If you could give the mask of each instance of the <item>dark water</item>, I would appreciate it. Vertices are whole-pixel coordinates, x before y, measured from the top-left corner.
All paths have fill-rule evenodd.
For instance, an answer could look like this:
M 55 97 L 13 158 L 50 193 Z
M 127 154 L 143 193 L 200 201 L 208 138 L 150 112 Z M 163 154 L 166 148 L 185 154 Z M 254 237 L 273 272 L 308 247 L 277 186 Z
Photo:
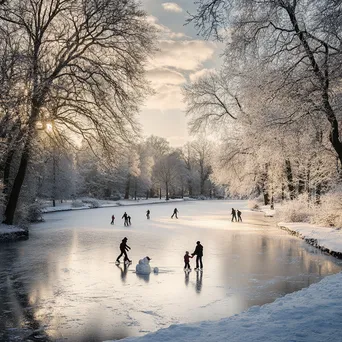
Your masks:
M 144 334 L 172 324 L 217 319 L 239 313 L 251 306 L 268 303 L 283 295 L 303 288 L 341 270 L 341 264 L 333 258 L 278 229 L 261 215 L 243 212 L 244 223 L 230 223 L 229 213 L 232 206 L 244 208 L 245 202 L 205 201 L 197 202 L 176 203 L 181 215 L 178 220 L 169 219 L 175 204 L 168 204 L 101 209 L 73 212 L 58 213 L 46 215 L 46 222 L 32 227 L 28 241 L 0 245 L 0 341 L 19 341 L 23 340 L 40 341 L 100 341 Z M 183 270 L 183 256 L 186 250 L 193 251 L 197 239 L 204 245 L 204 272 L 185 274 Z M 128 243 L 132 248 L 130 255 L 134 263 L 127 268 L 114 264 L 118 251 L 118 245 L 124 236 L 128 236 Z M 159 267 L 160 273 L 142 277 L 135 274 L 135 263 L 146 255 L 152 258 L 151 265 Z M 121 217 L 125 209 L 132 217 L 132 226 L 125 229 L 118 218 L 114 227 L 109 224 L 111 215 Z M 147 221 L 144 215 L 148 207 L 151 211 L 151 220 Z

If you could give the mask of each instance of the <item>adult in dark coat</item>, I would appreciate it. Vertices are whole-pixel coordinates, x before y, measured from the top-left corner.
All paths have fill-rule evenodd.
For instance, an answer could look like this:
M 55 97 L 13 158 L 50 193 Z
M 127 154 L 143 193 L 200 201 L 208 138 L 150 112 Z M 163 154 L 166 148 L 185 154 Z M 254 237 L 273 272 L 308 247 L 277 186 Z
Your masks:
M 235 218 L 235 223 L 236 221 L 237 223 L 236 211 L 233 207 L 232 209 L 232 212 L 231 213 L 232 217 L 231 222 L 233 222 Z
M 241 214 L 242 214 L 240 210 L 237 210 L 237 215 L 239 223 L 240 222 L 242 222 L 242 219 Z
M 178 219 L 178 212 L 179 212 L 177 208 L 175 208 L 171 217 L 172 219 L 175 215 L 176 219 Z
M 119 262 L 120 262 L 120 258 L 124 255 L 124 262 L 127 261 L 131 262 L 132 261 L 128 258 L 127 251 L 131 249 L 127 244 L 127 237 L 125 237 L 122 241 L 120 245 L 120 250 L 121 254 L 117 257 L 116 261 Z
M 128 226 L 128 216 L 126 212 L 125 212 L 122 217 L 123 220 L 124 218 L 124 226 Z
M 203 247 L 200 242 L 201 241 L 197 241 L 197 244 L 194 252 L 191 254 L 192 256 L 196 255 L 196 266 L 195 270 L 198 269 L 200 264 L 200 269 L 203 269 L 202 256 L 203 258 Z

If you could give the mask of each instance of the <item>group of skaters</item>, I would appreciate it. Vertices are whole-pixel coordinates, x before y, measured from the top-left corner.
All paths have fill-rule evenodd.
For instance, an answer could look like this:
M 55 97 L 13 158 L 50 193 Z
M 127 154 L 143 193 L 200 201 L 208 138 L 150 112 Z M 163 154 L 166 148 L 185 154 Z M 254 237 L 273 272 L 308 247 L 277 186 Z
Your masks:
M 124 226 L 130 226 L 131 224 L 131 216 L 130 216 L 125 212 L 122 217 L 123 220 L 124 218 Z M 111 224 L 114 225 L 115 223 L 115 217 L 113 214 L 112 217 Z
M 123 220 L 124 218 L 124 226 L 130 226 L 131 224 L 131 216 L 130 216 L 125 212 L 122 217 Z M 178 214 L 179 212 L 177 208 L 175 208 L 171 217 L 172 219 L 175 216 L 178 220 Z M 149 209 L 146 212 L 146 217 L 149 221 L 151 213 Z M 114 225 L 115 223 L 115 217 L 113 214 L 112 217 L 111 224 Z
M 241 211 L 237 209 L 236 211 L 233 207 L 232 209 L 232 212 L 231 213 L 232 217 L 231 222 L 234 222 L 235 219 L 235 222 L 242 222 Z
M 196 246 L 194 252 L 190 255 L 188 251 L 185 252 L 184 259 L 184 270 L 187 271 L 191 271 L 190 262 L 190 258 L 193 258 L 196 254 L 196 265 L 195 270 L 203 270 L 203 260 L 202 262 L 203 254 L 203 245 L 199 242 L 201 241 L 197 241 Z M 124 238 L 120 244 L 119 248 L 120 250 L 120 255 L 117 257 L 116 262 L 118 264 L 120 263 L 120 259 L 123 255 L 124 257 L 124 262 L 125 264 L 133 262 L 128 258 L 127 252 L 132 248 L 127 245 L 127 237 L 124 237 Z

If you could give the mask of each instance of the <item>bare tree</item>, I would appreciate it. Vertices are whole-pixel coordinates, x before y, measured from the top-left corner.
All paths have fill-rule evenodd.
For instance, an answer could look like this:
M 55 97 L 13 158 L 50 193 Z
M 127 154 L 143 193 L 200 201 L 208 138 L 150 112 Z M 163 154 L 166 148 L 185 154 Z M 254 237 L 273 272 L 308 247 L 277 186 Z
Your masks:
M 165 187 L 166 200 L 169 200 L 169 191 L 172 186 L 180 175 L 180 171 L 181 165 L 178 153 L 172 153 L 170 154 L 161 156 L 157 161 L 154 167 L 154 175 L 157 180 Z
M 312 95 L 313 105 L 330 126 L 329 133 L 330 143 L 342 164 L 342 143 L 339 128 L 340 109 L 337 105 L 337 98 L 340 92 L 338 84 L 341 77 L 341 70 L 340 66 L 342 55 L 341 43 L 342 39 L 341 1 L 295 0 L 266 0 L 262 1 L 252 0 L 199 0 L 197 14 L 190 18 L 188 22 L 194 22 L 200 32 L 207 37 L 213 35 L 220 39 L 220 28 L 226 28 L 230 34 L 227 43 L 227 58 L 241 58 L 247 65 L 252 59 L 257 60 L 265 67 L 281 70 L 283 74 L 283 87 L 290 88 L 309 88 Z
M 24 181 L 30 156 L 30 150 L 36 136 L 37 123 L 41 121 L 52 120 L 57 130 L 80 135 L 86 140 L 97 139 L 101 145 L 109 150 L 114 148 L 119 144 L 127 143 L 138 130 L 134 117 L 142 98 L 143 93 L 147 91 L 143 77 L 144 62 L 152 50 L 153 30 L 150 24 L 145 20 L 146 16 L 135 0 L 48 0 L 26 1 L 15 0 L 6 2 L 0 8 L 0 25 L 7 27 L 9 32 L 16 32 L 17 42 L 21 49 L 20 69 L 27 83 L 25 87 L 25 101 L 27 105 L 26 114 L 22 115 L 23 133 L 23 147 L 18 168 L 8 200 L 5 212 L 5 223 L 12 224 L 21 188 Z M 49 107 L 56 97 L 60 100 L 58 110 L 50 112 Z

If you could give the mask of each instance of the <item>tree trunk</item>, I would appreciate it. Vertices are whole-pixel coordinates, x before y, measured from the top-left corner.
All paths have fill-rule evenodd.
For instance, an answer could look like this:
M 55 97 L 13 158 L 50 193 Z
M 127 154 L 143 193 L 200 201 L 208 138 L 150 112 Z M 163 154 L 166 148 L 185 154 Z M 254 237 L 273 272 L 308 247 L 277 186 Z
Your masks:
M 161 201 L 162 195 L 161 190 L 161 186 L 159 189 L 159 198 Z
M 315 202 L 318 206 L 321 202 L 321 193 L 322 187 L 321 183 L 318 183 L 316 186 L 316 195 Z
M 192 196 L 193 194 L 192 180 L 190 178 L 188 181 L 188 188 L 189 196 Z
M 169 200 L 169 195 L 168 182 L 165 183 L 166 196 L 166 200 Z
M 261 178 L 262 182 L 262 190 L 264 201 L 264 205 L 268 205 L 269 203 L 268 183 L 268 165 L 266 162 L 265 167 L 265 169 L 264 173 L 263 173 Z
M 56 166 L 57 160 L 56 162 L 56 157 L 55 152 L 56 154 L 56 150 L 54 147 L 53 156 L 53 195 L 53 207 L 57 206 L 56 205 L 57 190 L 56 177 Z
M 8 200 L 4 214 L 5 218 L 6 219 L 2 222 L 8 225 L 12 225 L 14 222 L 14 217 L 17 206 L 20 193 L 22 185 L 24 181 L 28 163 L 29 159 L 29 148 L 31 141 L 30 134 L 28 135 L 21 158 L 19 168 L 12 187 Z
M 9 180 L 10 176 L 10 171 L 13 158 L 15 152 L 14 149 L 11 149 L 7 155 L 6 160 L 4 166 L 3 180 L 4 186 L 3 192 L 5 196 L 5 203 L 7 202 L 8 198 L 10 182 Z
M 301 171 L 300 169 L 298 177 L 299 178 L 298 181 L 298 193 L 299 195 L 304 193 L 305 189 L 305 175 L 302 169 Z
M 31 144 L 35 131 L 35 127 L 36 121 L 39 115 L 40 103 L 36 98 L 32 99 L 31 114 L 28 123 L 27 135 L 26 139 L 21 156 L 20 161 L 19 167 L 7 202 L 4 214 L 5 220 L 2 222 L 8 225 L 12 225 L 14 221 L 15 212 L 17 207 L 20 193 L 25 177 L 30 156 L 30 152 Z
M 125 190 L 125 194 L 124 199 L 129 199 L 130 187 L 130 180 L 131 176 L 129 173 L 128 176 L 126 183 Z
M 287 158 L 285 161 L 285 170 L 287 181 L 288 189 L 290 194 L 290 198 L 292 201 L 295 197 L 295 195 L 294 193 L 295 189 L 293 184 L 293 180 L 292 169 L 290 161 Z
M 146 193 L 146 199 L 150 198 L 149 197 L 149 190 L 147 190 Z

